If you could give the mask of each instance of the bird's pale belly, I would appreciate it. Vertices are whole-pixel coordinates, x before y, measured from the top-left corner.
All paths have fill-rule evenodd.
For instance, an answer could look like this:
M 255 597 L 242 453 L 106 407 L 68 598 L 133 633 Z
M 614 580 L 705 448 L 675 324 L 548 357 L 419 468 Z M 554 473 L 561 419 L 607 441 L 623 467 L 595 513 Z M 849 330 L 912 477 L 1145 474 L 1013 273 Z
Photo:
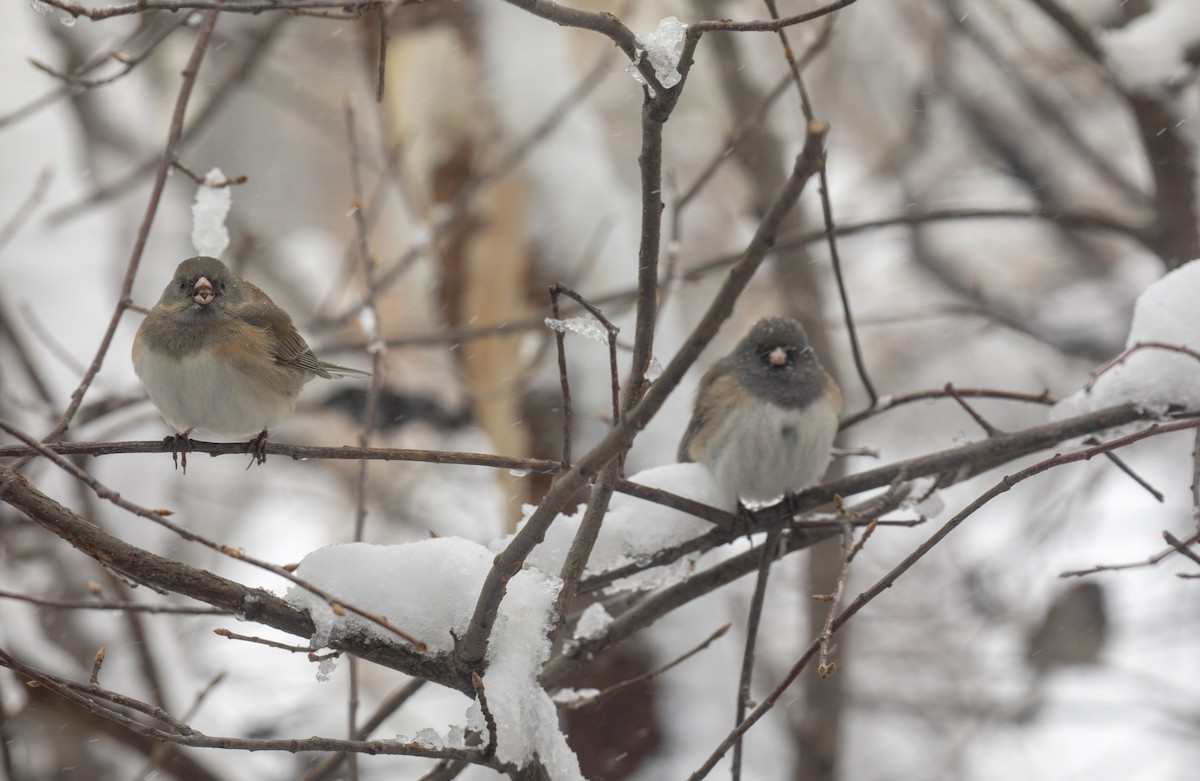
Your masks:
M 227 361 L 217 360 L 211 350 L 203 350 L 178 360 L 161 356 L 152 351 L 144 351 L 136 356 L 135 369 L 154 404 L 166 420 L 180 432 L 193 428 L 228 437 L 249 437 L 262 431 L 276 428 L 291 415 L 305 379 L 300 372 L 294 372 L 294 380 L 275 386 L 256 379 Z
M 830 449 L 837 430 L 837 418 L 827 406 L 818 404 L 801 411 L 784 409 L 775 405 L 762 403 L 744 410 L 731 412 L 715 440 L 715 445 L 707 460 L 708 465 L 725 487 L 741 499 L 759 502 L 774 499 L 786 493 L 798 491 L 815 484 L 823 475 L 828 465 Z

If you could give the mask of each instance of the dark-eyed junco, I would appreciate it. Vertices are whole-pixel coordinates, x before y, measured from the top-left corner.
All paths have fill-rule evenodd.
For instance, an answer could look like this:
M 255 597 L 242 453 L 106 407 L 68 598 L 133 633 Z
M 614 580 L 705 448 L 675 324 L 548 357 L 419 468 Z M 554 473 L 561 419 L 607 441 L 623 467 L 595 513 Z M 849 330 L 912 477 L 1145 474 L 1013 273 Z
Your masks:
M 801 325 L 790 318 L 772 317 L 759 320 L 733 351 L 713 365 L 701 379 L 691 423 L 679 447 L 678 460 L 704 463 L 724 487 L 741 500 L 766 501 L 813 486 L 827 470 L 842 401 L 840 389 L 819 363 Z
M 1040 672 L 1072 665 L 1090 665 L 1098 662 L 1108 636 L 1109 626 L 1105 595 L 1100 584 L 1090 580 L 1075 583 L 1063 589 L 1047 609 L 1042 621 L 1027 637 L 1026 645 L 1027 657 L 1031 665 Z
M 132 348 L 133 365 L 150 398 L 167 422 L 186 438 L 195 428 L 236 439 L 258 434 L 259 457 L 268 430 L 276 428 L 291 416 L 303 385 L 314 377 L 370 376 L 364 372 L 319 361 L 297 331 L 289 315 L 257 287 L 232 273 L 219 259 L 201 256 L 182 261 L 160 298 L 139 327 Z

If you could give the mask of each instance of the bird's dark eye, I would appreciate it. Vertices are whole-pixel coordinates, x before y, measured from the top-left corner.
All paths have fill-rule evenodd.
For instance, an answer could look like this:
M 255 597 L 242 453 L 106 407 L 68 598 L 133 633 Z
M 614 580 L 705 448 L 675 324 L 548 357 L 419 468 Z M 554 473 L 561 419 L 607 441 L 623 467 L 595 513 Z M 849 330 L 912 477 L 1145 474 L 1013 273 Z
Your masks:
M 226 284 L 223 280 L 218 282 L 218 287 L 220 292 L 224 292 L 226 288 Z
M 179 286 L 181 290 L 187 290 L 189 286 L 189 281 L 185 279 L 180 282 Z

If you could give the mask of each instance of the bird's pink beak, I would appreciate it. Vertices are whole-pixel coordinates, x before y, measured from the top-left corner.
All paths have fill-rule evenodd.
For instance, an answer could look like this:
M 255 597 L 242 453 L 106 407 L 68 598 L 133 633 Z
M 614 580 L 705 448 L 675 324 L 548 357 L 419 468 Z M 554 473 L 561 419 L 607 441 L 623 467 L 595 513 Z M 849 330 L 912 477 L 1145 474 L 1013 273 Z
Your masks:
M 769 361 L 772 366 L 782 366 L 787 364 L 787 352 L 785 348 L 781 347 L 774 347 L 769 354 Z
M 211 303 L 214 299 L 214 291 L 212 283 L 205 277 L 201 275 L 194 284 L 193 293 L 193 298 L 196 303 L 203 306 Z

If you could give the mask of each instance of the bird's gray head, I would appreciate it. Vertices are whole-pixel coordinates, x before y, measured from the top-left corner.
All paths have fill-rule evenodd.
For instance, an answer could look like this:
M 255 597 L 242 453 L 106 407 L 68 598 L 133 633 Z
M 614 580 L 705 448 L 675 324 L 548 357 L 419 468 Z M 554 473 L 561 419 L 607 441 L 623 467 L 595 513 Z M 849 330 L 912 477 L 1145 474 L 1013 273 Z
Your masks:
M 803 407 L 824 393 L 826 382 L 825 376 L 801 325 L 792 319 L 772 316 L 758 321 L 729 356 L 732 367 L 744 385 L 755 395 L 785 407 Z
M 179 264 L 171 281 L 164 290 L 160 303 L 172 309 L 196 318 L 210 318 L 223 312 L 227 306 L 241 302 L 246 296 L 240 280 L 217 258 L 198 256 L 186 260 Z

